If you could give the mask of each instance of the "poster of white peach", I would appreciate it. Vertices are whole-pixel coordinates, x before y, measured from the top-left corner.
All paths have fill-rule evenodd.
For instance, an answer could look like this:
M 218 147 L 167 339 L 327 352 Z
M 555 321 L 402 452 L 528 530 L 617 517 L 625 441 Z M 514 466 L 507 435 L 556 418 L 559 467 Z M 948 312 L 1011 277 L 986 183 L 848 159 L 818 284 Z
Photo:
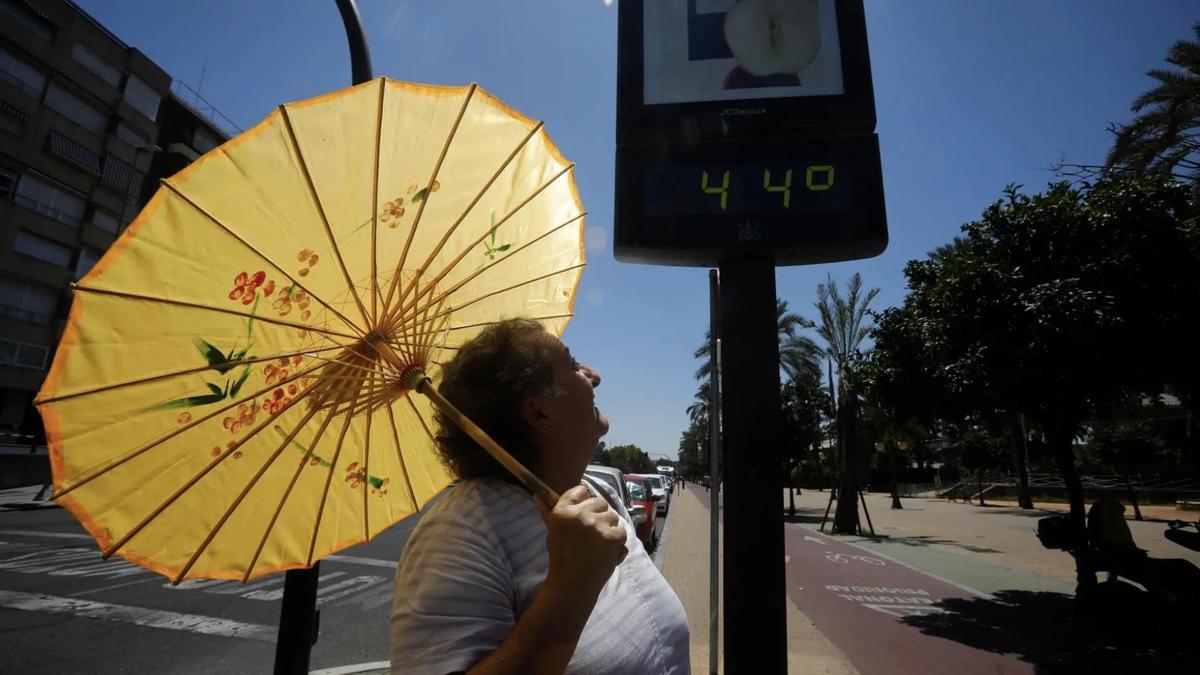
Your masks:
M 651 104 L 840 95 L 844 89 L 835 0 L 652 0 L 644 3 L 644 104 Z

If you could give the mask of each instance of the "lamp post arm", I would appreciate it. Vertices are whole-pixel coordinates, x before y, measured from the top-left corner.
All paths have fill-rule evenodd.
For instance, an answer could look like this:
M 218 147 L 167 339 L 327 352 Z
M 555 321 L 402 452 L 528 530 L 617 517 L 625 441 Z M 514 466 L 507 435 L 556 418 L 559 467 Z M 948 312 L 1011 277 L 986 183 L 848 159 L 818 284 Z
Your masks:
M 360 15 L 355 0 L 335 0 L 345 26 L 350 52 L 353 84 L 360 84 L 373 79 L 370 56 Z

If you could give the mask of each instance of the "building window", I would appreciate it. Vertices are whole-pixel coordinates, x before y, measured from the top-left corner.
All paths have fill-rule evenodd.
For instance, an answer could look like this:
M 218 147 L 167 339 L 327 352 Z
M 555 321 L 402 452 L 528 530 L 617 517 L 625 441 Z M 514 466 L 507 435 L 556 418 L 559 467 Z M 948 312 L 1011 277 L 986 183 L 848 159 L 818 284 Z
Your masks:
M 92 224 L 102 229 L 115 234 L 119 233 L 119 222 L 117 216 L 105 210 L 99 208 L 93 207 L 91 219 Z
M 80 250 L 75 272 L 75 278 L 78 279 L 86 275 L 98 261 L 102 255 L 100 251 L 87 247 L 85 247 Z
M 18 230 L 14 243 L 13 250 L 63 268 L 70 269 L 73 250 L 69 247 L 22 230 Z
M 57 82 L 52 82 L 46 94 L 45 104 L 87 130 L 99 136 L 104 135 L 107 127 L 108 117 L 102 110 L 86 102 L 78 96 L 68 91 Z
M 43 346 L 9 340 L 0 339 L 0 365 L 8 365 L 39 370 L 45 369 L 49 356 L 49 349 Z
M 117 127 L 116 132 L 116 136 L 134 148 L 149 145 L 150 142 L 148 137 L 124 123 L 120 123 Z
M 0 78 L 13 84 L 24 90 L 33 98 L 40 99 L 46 87 L 47 77 L 44 71 L 33 64 L 31 58 L 25 57 L 6 44 L 0 51 Z
M 86 69 L 114 88 L 119 88 L 121 80 L 121 71 L 106 61 L 100 56 L 81 43 L 76 43 L 73 47 L 72 55 L 74 59 Z
M 86 209 L 87 200 L 81 194 L 57 184 L 37 174 L 28 172 L 22 175 L 17 185 L 15 201 L 21 205 L 65 224 L 78 226 Z
M 23 25 L 36 35 L 46 40 L 52 41 L 55 35 L 55 26 L 47 17 L 40 12 L 36 11 L 28 4 L 21 0 L 0 0 L 0 11 L 10 16 Z
M 156 120 L 157 113 L 161 96 L 146 83 L 135 75 L 130 74 L 126 83 L 124 95 L 125 101 L 152 121 Z
M 59 293 L 54 289 L 46 286 L 36 285 L 6 277 L 0 277 L 0 315 L 40 324 L 50 324 L 57 308 Z

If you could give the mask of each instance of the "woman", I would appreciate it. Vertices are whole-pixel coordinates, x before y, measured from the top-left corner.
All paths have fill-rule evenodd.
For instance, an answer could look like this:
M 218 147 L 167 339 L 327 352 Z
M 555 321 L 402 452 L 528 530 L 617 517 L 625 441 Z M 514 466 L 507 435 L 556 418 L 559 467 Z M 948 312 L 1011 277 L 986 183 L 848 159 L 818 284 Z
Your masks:
M 681 603 L 641 547 L 623 505 L 610 487 L 581 484 L 582 473 L 608 423 L 595 406 L 593 389 L 601 384 L 598 374 L 574 360 L 566 347 L 534 320 L 511 319 L 492 326 L 462 347 L 444 368 L 439 391 L 562 497 L 549 512 L 449 419 L 438 416 L 438 445 L 443 461 L 461 481 L 424 515 L 405 548 L 396 574 L 396 596 L 390 626 L 392 672 L 437 675 L 464 671 L 473 675 L 545 673 L 689 673 L 688 627 Z

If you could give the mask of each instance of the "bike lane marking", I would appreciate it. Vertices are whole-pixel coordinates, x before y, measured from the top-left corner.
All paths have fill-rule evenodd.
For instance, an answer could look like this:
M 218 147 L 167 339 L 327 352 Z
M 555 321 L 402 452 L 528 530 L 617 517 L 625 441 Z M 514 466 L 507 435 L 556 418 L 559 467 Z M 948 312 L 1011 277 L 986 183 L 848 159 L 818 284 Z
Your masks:
M 987 595 L 926 573 L 871 550 L 844 542 L 798 525 L 785 526 L 786 573 L 789 598 L 846 655 L 862 675 L 933 675 L 983 672 L 1001 675 L 1034 673 L 1033 666 L 1013 656 L 987 652 L 925 633 L 903 621 L 905 617 L 944 613 L 939 603 L 945 599 L 978 597 Z

